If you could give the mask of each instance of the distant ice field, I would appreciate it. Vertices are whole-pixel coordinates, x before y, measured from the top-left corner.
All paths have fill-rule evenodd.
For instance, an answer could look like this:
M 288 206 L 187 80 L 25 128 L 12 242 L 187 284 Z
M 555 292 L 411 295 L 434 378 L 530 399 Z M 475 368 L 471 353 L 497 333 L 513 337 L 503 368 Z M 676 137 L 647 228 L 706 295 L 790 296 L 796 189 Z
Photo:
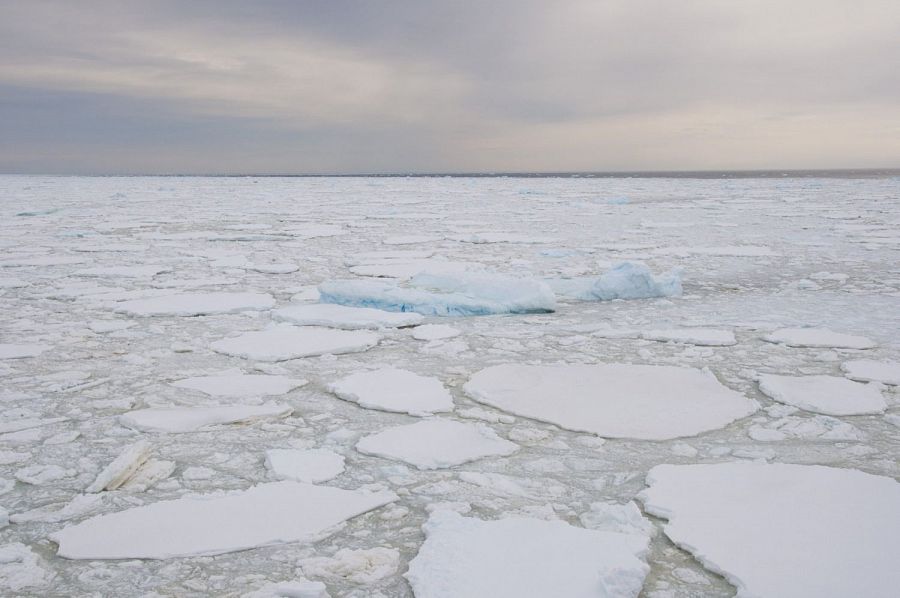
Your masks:
M 803 547 L 804 530 L 826 530 L 837 520 L 850 542 L 887 546 L 900 527 L 897 507 L 883 497 L 897 494 L 900 455 L 900 176 L 820 177 L 698 178 L 384 177 L 370 178 L 0 176 L 0 596 L 282 596 L 303 587 L 311 597 L 449 597 L 464 579 L 467 595 L 518 595 L 533 591 L 663 598 L 729 597 L 761 587 L 820 597 L 830 588 L 876 595 L 894 595 L 896 575 L 874 548 L 825 543 Z M 878 522 L 867 507 L 869 488 L 879 489 Z M 826 572 L 813 584 L 795 573 L 806 569 Z M 773 487 L 791 498 L 790 504 L 768 499 Z M 751 558 L 775 554 L 777 566 Z M 741 488 L 739 505 L 724 498 Z M 497 555 L 515 549 L 514 564 Z

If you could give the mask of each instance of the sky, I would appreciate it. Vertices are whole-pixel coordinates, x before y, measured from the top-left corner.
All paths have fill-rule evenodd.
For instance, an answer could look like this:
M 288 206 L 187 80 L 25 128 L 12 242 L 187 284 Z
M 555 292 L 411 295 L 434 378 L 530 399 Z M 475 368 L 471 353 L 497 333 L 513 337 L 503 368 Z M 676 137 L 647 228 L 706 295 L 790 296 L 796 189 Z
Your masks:
M 244 174 L 603 171 L 852 168 L 900 167 L 900 3 L 895 0 L 677 0 L 408 0 L 288 0 L 80 1 L 0 0 L 0 172 L 71 174 Z

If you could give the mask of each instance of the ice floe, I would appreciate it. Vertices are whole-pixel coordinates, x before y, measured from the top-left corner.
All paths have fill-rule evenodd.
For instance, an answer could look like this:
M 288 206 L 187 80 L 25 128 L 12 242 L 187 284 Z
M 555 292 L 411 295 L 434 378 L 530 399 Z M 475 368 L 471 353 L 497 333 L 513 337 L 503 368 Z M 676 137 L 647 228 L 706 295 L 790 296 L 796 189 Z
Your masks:
M 648 536 L 644 534 L 597 531 L 572 526 L 564 522 L 517 517 L 488 521 L 464 517 L 452 511 L 434 511 L 423 527 L 427 538 L 405 574 L 417 598 L 544 598 L 552 596 L 571 598 L 593 598 L 600 596 L 623 598 L 638 596 L 649 568 L 644 559 L 648 549 Z
M 395 368 L 383 368 L 376 370 L 356 373 L 328 385 L 328 389 L 342 399 L 356 403 L 365 408 L 423 416 L 439 412 L 452 411 L 454 402 L 449 392 L 438 379 L 419 375 L 409 371 Z
M 222 314 L 271 309 L 276 303 L 270 294 L 242 292 L 235 293 L 219 292 L 209 293 L 189 293 L 123 301 L 113 304 L 114 311 L 134 316 L 192 316 Z
M 766 341 L 774 343 L 784 344 L 790 347 L 828 348 L 861 349 L 870 349 L 876 346 L 875 342 L 865 337 L 835 332 L 825 328 L 784 328 L 776 331 L 764 337 Z
M 22 344 L 0 343 L 0 359 L 17 359 L 35 357 L 39 355 L 50 348 L 46 345 L 34 344 Z
M 107 490 L 115 490 L 124 484 L 144 463 L 149 458 L 151 446 L 146 440 L 141 440 L 125 448 L 119 456 L 100 472 L 92 484 L 86 488 L 85 493 L 95 493 Z
M 855 382 L 842 377 L 820 375 L 798 376 L 788 376 L 769 374 L 761 374 L 758 379 L 760 391 L 776 401 L 797 407 L 804 410 L 827 415 L 857 415 L 883 413 L 887 406 L 880 387 L 876 385 Z
M 683 328 L 681 329 L 665 329 L 641 331 L 640 337 L 647 340 L 682 343 L 703 346 L 730 346 L 738 344 L 732 331 L 704 328 Z
M 190 497 L 158 502 L 92 518 L 52 534 L 51 539 L 59 545 L 58 556 L 73 559 L 122 559 L 139 558 L 160 559 L 189 556 L 215 555 L 269 545 L 318 540 L 331 528 L 346 520 L 394 501 L 398 497 L 390 492 L 376 492 L 351 491 L 290 481 L 261 484 L 240 492 L 221 496 Z
M 429 419 L 417 423 L 389 428 L 361 439 L 356 445 L 356 449 L 363 453 L 403 461 L 423 470 L 445 468 L 491 456 L 507 456 L 518 450 L 518 445 L 501 438 L 490 428 L 482 424 L 467 424 L 445 419 Z
M 422 315 L 415 313 L 399 313 L 364 307 L 352 307 L 334 304 L 323 303 L 315 304 L 292 305 L 275 310 L 272 314 L 273 319 L 305 326 L 320 326 L 351 330 L 360 329 L 375 329 L 414 326 L 425 320 Z
M 355 584 L 372 584 L 393 574 L 398 570 L 400 554 L 397 549 L 382 547 L 376 547 L 371 549 L 354 550 L 346 549 L 338 550 L 333 557 L 312 557 L 299 561 L 299 565 L 305 576 L 335 580 L 345 580 Z
M 854 380 L 868 382 L 880 382 L 884 384 L 895 386 L 900 385 L 900 363 L 894 362 L 867 360 L 855 360 L 842 363 L 841 368 L 844 372 L 846 377 Z
M 344 470 L 344 457 L 332 451 L 325 449 L 271 449 L 266 451 L 265 465 L 276 479 L 315 483 L 327 481 L 341 474 Z
M 132 411 L 118 417 L 121 424 L 132 429 L 149 432 L 183 433 L 200 430 L 209 426 L 252 421 L 269 418 L 280 418 L 289 415 L 293 410 L 291 406 L 275 403 L 260 405 L 238 405 L 207 407 L 190 407 L 150 408 Z
M 366 351 L 378 344 L 380 337 L 375 333 L 359 330 L 350 331 L 308 326 L 301 327 L 285 324 L 281 324 L 261 331 L 249 332 L 235 337 L 223 339 L 210 344 L 210 348 L 219 353 L 257 361 L 275 362 L 327 354 L 340 354 Z
M 413 330 L 412 335 L 416 340 L 430 341 L 437 340 L 442 340 L 456 337 L 461 334 L 460 330 L 450 326 L 438 324 L 427 324 L 418 326 Z
M 896 556 L 900 550 L 900 482 L 855 470 L 815 466 L 737 462 L 706 465 L 662 465 L 652 468 L 647 477 L 648 488 L 639 495 L 647 512 L 669 520 L 663 529 L 672 541 L 692 553 L 706 568 L 720 574 L 738 588 L 738 597 L 760 596 L 794 598 L 842 597 L 846 596 L 893 597 L 900 586 L 900 569 L 896 565 Z
M 170 383 L 174 386 L 181 388 L 200 391 L 208 395 L 237 398 L 249 398 L 284 394 L 307 384 L 308 380 L 278 375 L 251 375 L 239 373 L 187 378 Z
M 514 414 L 555 424 L 572 431 L 589 432 L 605 437 L 661 440 L 694 435 L 721 427 L 755 412 L 759 406 L 755 401 L 725 387 L 708 371 L 672 366 L 629 365 L 621 364 L 538 366 L 507 364 L 487 368 L 475 374 L 464 386 L 465 392 L 475 400 Z

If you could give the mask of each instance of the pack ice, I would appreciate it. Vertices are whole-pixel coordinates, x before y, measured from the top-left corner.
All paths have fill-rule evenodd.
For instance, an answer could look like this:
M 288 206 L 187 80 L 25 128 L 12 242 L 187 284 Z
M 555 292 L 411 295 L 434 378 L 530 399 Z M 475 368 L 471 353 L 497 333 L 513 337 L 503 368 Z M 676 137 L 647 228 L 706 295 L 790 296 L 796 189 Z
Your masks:
M 395 368 L 383 368 L 376 370 L 355 373 L 328 385 L 328 389 L 342 399 L 356 403 L 366 408 L 424 416 L 453 409 L 452 397 L 449 392 L 438 379 L 419 375 L 409 371 Z
M 266 329 L 216 341 L 210 344 L 210 348 L 219 353 L 252 360 L 275 362 L 327 354 L 339 354 L 361 352 L 375 346 L 379 341 L 379 336 L 372 332 L 357 330 L 338 330 L 327 328 L 307 326 L 300 327 L 286 324 L 281 324 Z
M 785 328 L 776 331 L 764 337 L 767 342 L 784 344 L 791 347 L 828 348 L 861 349 L 870 349 L 875 347 L 876 343 L 865 337 L 835 332 L 825 328 Z
M 868 382 L 880 382 L 884 384 L 895 386 L 900 385 L 900 363 L 894 362 L 867 360 L 856 360 L 846 362 L 841 365 L 841 369 L 845 372 L 845 376 L 853 380 Z
M 296 388 L 306 385 L 308 381 L 304 379 L 296 379 L 280 375 L 251 375 L 240 373 L 192 377 L 172 382 L 172 385 L 181 388 L 200 391 L 208 395 L 235 398 L 249 398 L 284 394 Z
M 776 401 L 797 407 L 804 410 L 827 415 L 857 415 L 883 413 L 887 406 L 880 387 L 876 385 L 859 383 L 840 377 L 821 375 L 799 376 L 789 376 L 769 374 L 761 374 L 759 378 L 759 388 L 766 395 Z
M 237 293 L 219 292 L 209 293 L 188 293 L 123 301 L 113 304 L 114 311 L 134 316 L 195 316 L 234 313 L 246 311 L 271 309 L 275 305 L 275 301 L 270 294 L 241 292 Z
M 702 465 L 662 465 L 652 468 L 647 477 L 648 488 L 638 495 L 648 513 L 669 520 L 663 531 L 676 544 L 692 553 L 707 568 L 721 575 L 738 588 L 738 597 L 815 598 L 862 596 L 869 598 L 892 598 L 900 585 L 900 569 L 895 561 L 900 550 L 900 482 L 855 470 L 817 466 L 739 462 Z
M 464 386 L 465 392 L 475 400 L 518 415 L 554 424 L 573 431 L 593 433 L 603 437 L 662 440 L 695 435 L 725 426 L 756 411 L 760 407 L 755 401 L 725 387 L 708 371 L 682 367 L 614 364 L 590 365 L 556 365 L 538 366 L 507 364 L 489 367 L 473 375 Z
M 398 499 L 392 492 L 369 493 L 288 481 L 259 484 L 246 490 L 222 496 L 202 496 L 163 501 L 110 514 L 97 516 L 52 534 L 49 538 L 59 545 L 58 556 L 73 559 L 131 559 L 138 558 L 159 559 L 220 554 L 276 544 L 319 540 L 329 529 L 346 520 Z
M 649 568 L 644 559 L 648 549 L 649 537 L 645 534 L 591 530 L 572 526 L 564 522 L 518 517 L 489 521 L 464 517 L 453 511 L 439 510 L 432 513 L 423 528 L 427 537 L 405 575 L 417 598 L 544 598 L 552 597 L 591 598 L 602 596 L 625 598 L 638 596 Z
M 425 320 L 422 315 L 415 313 L 399 313 L 363 307 L 350 307 L 342 305 L 323 303 L 319 304 L 291 305 L 274 311 L 272 315 L 273 319 L 304 326 L 320 326 L 351 330 L 358 329 L 375 329 L 414 326 Z
M 292 407 L 283 404 L 271 403 L 257 406 L 249 405 L 237 405 L 206 407 L 190 407 L 150 408 L 132 411 L 122 415 L 118 418 L 122 425 L 139 431 L 154 432 L 180 433 L 196 431 L 215 425 L 252 421 L 260 419 L 285 417 L 293 411 Z

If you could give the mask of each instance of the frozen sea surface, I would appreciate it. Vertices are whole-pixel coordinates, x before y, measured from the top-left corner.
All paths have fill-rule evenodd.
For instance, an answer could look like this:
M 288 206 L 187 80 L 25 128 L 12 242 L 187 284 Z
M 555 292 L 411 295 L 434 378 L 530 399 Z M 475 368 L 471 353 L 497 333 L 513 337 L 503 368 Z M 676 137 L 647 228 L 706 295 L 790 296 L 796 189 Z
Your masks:
M 900 416 L 896 369 L 900 353 L 900 179 L 256 178 L 86 178 L 5 176 L 0 185 L 0 526 L 0 595 L 93 596 L 201 596 L 284 595 L 302 591 L 352 597 L 411 597 L 408 568 L 428 538 L 430 545 L 411 576 L 426 593 L 442 586 L 426 572 L 442 570 L 437 522 L 455 510 L 476 530 L 527 527 L 529 537 L 581 536 L 584 528 L 616 532 L 625 520 L 643 521 L 633 504 L 654 466 L 752 462 L 824 466 L 896 479 L 900 473 Z M 505 364 L 524 366 L 605 365 L 706 368 L 722 386 L 760 404 L 760 411 L 670 440 L 611 438 L 566 429 L 474 401 L 462 388 L 478 371 Z M 820 513 L 839 519 L 849 542 L 870 541 L 868 509 L 842 508 L 843 501 L 867 501 L 860 477 L 833 475 L 842 492 L 820 493 L 817 510 L 780 510 L 748 492 L 738 512 L 715 492 L 690 487 L 669 498 L 659 474 L 644 521 L 650 527 L 646 574 L 625 577 L 640 584 L 646 598 L 729 597 L 737 590 L 721 573 L 755 583 L 726 552 L 691 555 L 687 531 L 708 529 L 709 513 L 731 518 L 708 541 L 742 546 L 741 524 L 804 539 L 792 526 L 803 513 L 810 529 L 830 529 Z M 439 382 L 453 398 L 439 419 L 486 427 L 518 448 L 457 465 L 423 470 L 401 458 L 422 444 L 447 465 L 460 447 L 428 433 L 384 457 L 357 451 L 361 439 L 429 419 L 364 407 L 334 396 L 328 386 L 353 374 L 396 368 Z M 537 295 L 554 312 L 408 319 L 317 307 L 317 286 L 346 279 L 410 288 L 420 269 L 433 271 L 428 293 L 475 293 L 473 285 L 438 289 L 435 280 L 472 280 L 472 271 L 504 276 L 477 280 L 480 293 L 503 281 L 554 281 Z M 758 389 L 764 376 L 840 377 L 879 382 L 885 413 L 842 415 L 812 413 L 794 391 L 777 402 Z M 645 265 L 653 274 L 679 272 L 681 296 L 584 302 L 569 294 L 624 262 Z M 279 477 L 318 480 L 316 486 L 398 498 L 348 510 L 326 521 L 290 507 L 292 482 L 272 482 Z M 836 575 L 870 565 L 867 589 L 889 579 L 878 561 L 830 566 L 865 551 L 845 545 L 817 564 Z M 800 585 L 799 564 L 784 561 L 784 582 L 767 569 L 764 581 L 800 595 L 850 587 L 836 583 Z M 479 559 L 449 565 L 455 575 L 504 588 L 501 567 Z M 160 543 L 153 530 L 182 531 L 174 517 L 194 518 L 192 509 L 209 520 L 177 545 Z M 811 555 L 813 551 L 762 533 L 752 538 L 758 554 Z M 573 560 L 530 562 L 527 571 L 555 588 L 553 571 L 584 570 Z M 234 496 L 244 518 L 266 522 L 252 533 L 215 509 L 229 509 Z M 52 538 L 67 539 L 67 550 L 90 559 L 62 559 Z M 677 547 L 661 530 L 688 526 Z M 551 391 L 536 413 L 556 418 Z M 273 314 L 302 314 L 286 325 Z M 673 426 L 701 416 L 670 416 Z M 570 382 L 589 400 L 593 389 Z M 718 487 L 726 496 L 732 482 L 724 477 Z M 688 392 L 683 405 L 703 404 Z M 486 534 L 501 547 L 505 534 Z M 409 401 L 398 394 L 378 402 Z M 379 396 L 387 384 L 365 389 Z M 895 519 L 875 526 L 895 530 Z

